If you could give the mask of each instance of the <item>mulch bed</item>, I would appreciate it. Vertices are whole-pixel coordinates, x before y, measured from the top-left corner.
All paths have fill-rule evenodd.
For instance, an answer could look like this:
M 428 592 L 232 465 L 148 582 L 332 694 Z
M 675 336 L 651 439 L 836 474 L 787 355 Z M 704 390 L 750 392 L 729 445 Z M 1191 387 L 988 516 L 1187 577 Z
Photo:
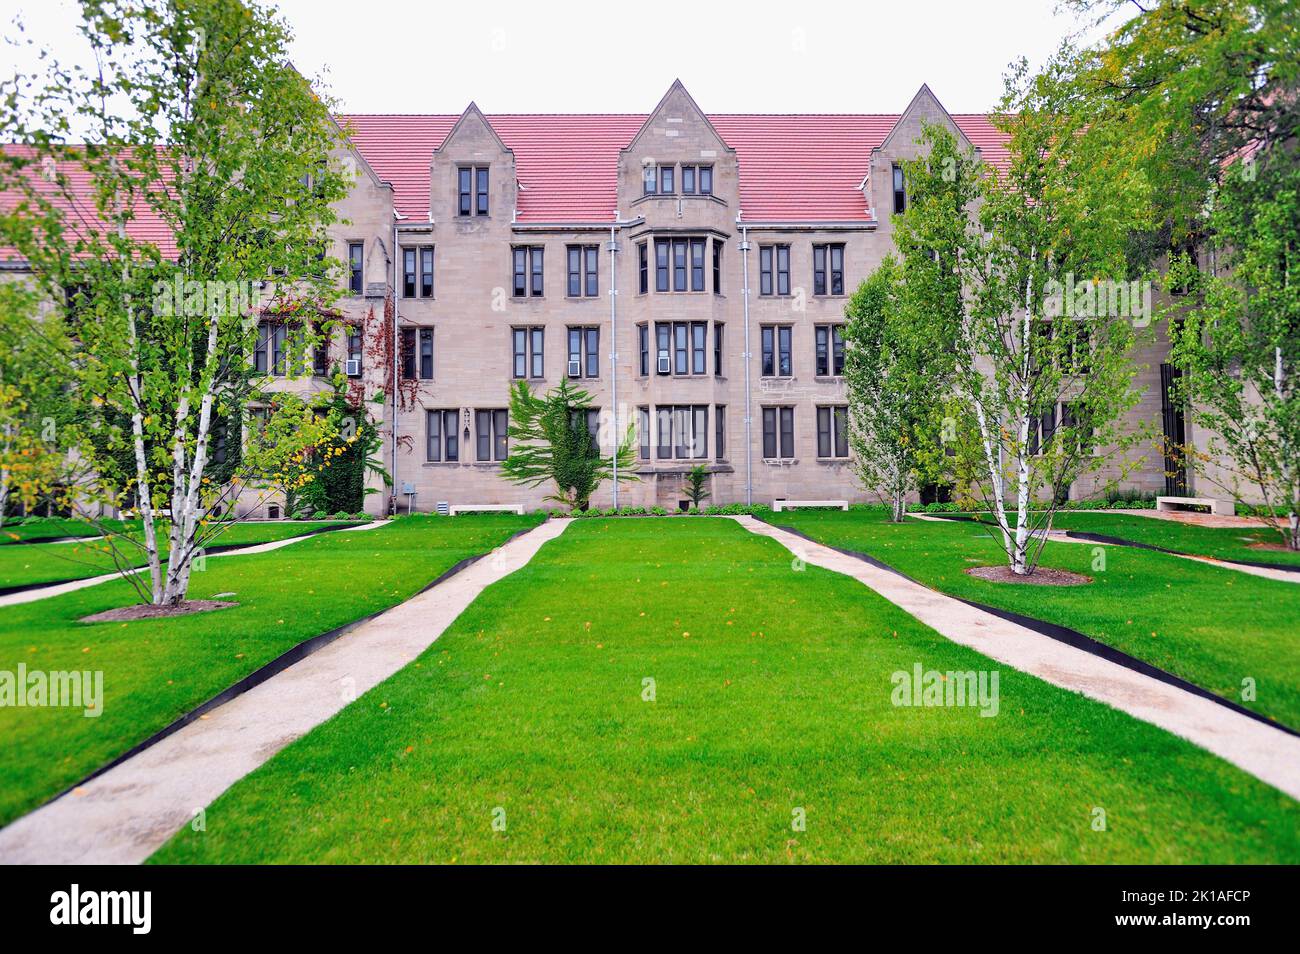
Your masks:
M 993 582 L 1030 585 L 1055 586 L 1073 586 L 1091 583 L 1093 578 L 1084 575 L 1048 567 L 1039 567 L 1031 575 L 1016 575 L 1007 565 L 974 567 L 964 570 L 969 575 Z
M 1248 549 L 1275 552 L 1296 552 L 1283 543 L 1277 542 L 1257 542 L 1250 545 Z
M 114 609 L 90 615 L 79 620 L 88 623 L 111 622 L 124 622 L 189 615 L 235 607 L 239 604 L 233 602 L 213 600 L 189 600 L 173 606 L 159 606 L 144 604 L 138 604 Z

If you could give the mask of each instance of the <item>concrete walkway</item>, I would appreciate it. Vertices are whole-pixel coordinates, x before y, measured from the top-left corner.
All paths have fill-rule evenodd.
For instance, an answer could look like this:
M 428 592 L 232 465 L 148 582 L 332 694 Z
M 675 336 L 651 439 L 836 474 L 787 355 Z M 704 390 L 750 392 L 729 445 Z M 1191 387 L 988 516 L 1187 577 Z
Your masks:
M 1168 556 L 1184 559 L 1224 569 L 1232 570 L 1263 578 L 1300 585 L 1300 574 L 1270 567 L 1248 565 L 1188 554 L 1173 553 L 1168 551 L 1148 551 L 1162 553 Z M 1111 546 L 1120 547 L 1124 544 L 1105 543 L 1069 536 L 1067 532 L 1054 529 L 1049 534 L 1048 541 L 1096 546 Z M 953 524 L 959 522 L 932 515 L 912 513 L 909 517 L 929 522 Z
M 279 751 L 418 657 L 486 587 L 526 565 L 542 545 L 562 533 L 570 521 L 555 518 L 510 541 L 437 586 L 397 606 L 72 792 L 0 829 L 0 864 L 139 864 L 233 784 Z
M 129 571 L 125 574 L 116 572 L 0 596 L 0 607 L 22 604 L 75 591 L 121 578 L 125 575 L 136 575 L 148 572 L 148 566 Z M 319 534 L 308 534 L 206 555 L 205 559 L 216 559 L 227 556 L 254 554 L 273 551 Z M 356 532 L 376 529 L 387 525 L 389 521 L 379 520 L 357 526 L 343 528 L 332 533 Z
M 734 518 L 750 531 L 777 541 L 804 561 L 854 578 L 950 640 L 1055 685 L 1081 693 L 1187 739 L 1300 801 L 1300 739 L 1215 703 L 1015 624 L 870 564 L 749 517 Z

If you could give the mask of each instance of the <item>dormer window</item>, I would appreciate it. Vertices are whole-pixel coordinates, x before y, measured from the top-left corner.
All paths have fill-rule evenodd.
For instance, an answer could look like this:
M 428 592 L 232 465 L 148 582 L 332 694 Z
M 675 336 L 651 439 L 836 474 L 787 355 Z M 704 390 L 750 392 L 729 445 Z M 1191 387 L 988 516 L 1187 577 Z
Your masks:
M 681 165 L 681 190 L 683 195 L 711 195 L 713 190 L 713 167 L 705 165 L 685 165 Z
M 472 215 L 487 216 L 489 211 L 488 194 L 488 166 L 466 166 L 458 168 L 458 201 L 457 212 L 458 216 L 468 216 Z
M 893 209 L 895 214 L 901 214 L 905 213 L 906 203 L 905 180 L 902 167 L 896 164 L 892 168 L 893 200 Z

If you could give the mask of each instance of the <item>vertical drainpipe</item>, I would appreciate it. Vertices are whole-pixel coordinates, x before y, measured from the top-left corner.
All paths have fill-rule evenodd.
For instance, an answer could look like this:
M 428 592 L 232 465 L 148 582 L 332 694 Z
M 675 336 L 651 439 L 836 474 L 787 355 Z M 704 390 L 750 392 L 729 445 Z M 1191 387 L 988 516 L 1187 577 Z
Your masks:
M 750 377 L 752 360 L 750 342 L 750 328 L 749 311 L 750 289 L 748 274 L 748 255 L 750 248 L 747 236 L 747 226 L 741 225 L 742 239 L 739 247 L 742 254 L 743 275 L 744 359 L 745 414 L 744 418 L 746 458 L 746 506 L 753 506 L 752 490 L 752 397 Z
M 617 297 L 616 274 L 616 263 L 617 247 L 616 232 L 619 220 L 619 213 L 615 210 L 614 219 L 610 226 L 610 237 L 608 245 L 610 268 L 609 286 L 611 331 L 610 338 L 611 399 L 613 414 L 613 429 L 614 451 L 612 459 L 613 467 L 613 506 L 616 510 L 619 505 L 618 460 L 620 441 L 617 381 L 617 362 L 618 358 L 617 345 L 616 305 Z
M 391 455 L 390 479 L 392 486 L 392 512 L 396 515 L 399 492 L 398 471 L 398 420 L 400 396 L 399 387 L 399 356 L 400 342 L 396 288 L 398 279 L 399 258 L 398 237 L 398 227 L 395 221 L 392 231 L 392 245 L 390 257 L 392 263 L 390 288 L 393 302 L 392 331 L 392 378 L 393 392 L 392 396 Z

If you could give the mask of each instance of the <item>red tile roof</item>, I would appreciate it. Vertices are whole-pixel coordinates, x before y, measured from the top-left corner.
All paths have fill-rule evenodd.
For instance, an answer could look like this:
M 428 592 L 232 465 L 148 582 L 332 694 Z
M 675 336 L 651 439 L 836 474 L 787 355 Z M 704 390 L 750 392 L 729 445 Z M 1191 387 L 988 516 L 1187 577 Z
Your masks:
M 898 114 L 847 114 L 801 115 L 724 114 L 709 117 L 723 140 L 736 150 L 740 166 L 740 204 L 746 221 L 865 221 L 868 216 L 858 185 L 867 173 L 871 150 L 882 142 L 899 118 Z M 506 145 L 515 153 L 517 176 L 521 184 L 518 213 L 520 222 L 603 222 L 611 220 L 616 203 L 616 179 L 619 150 L 629 145 L 647 116 L 624 114 L 505 114 L 486 117 Z M 429 169 L 433 151 L 441 144 L 459 116 L 367 114 L 338 117 L 350 130 L 354 143 L 381 179 L 393 183 L 397 212 L 412 220 L 428 219 Z M 957 114 L 953 119 L 988 161 L 998 164 L 1006 160 L 1002 137 L 984 114 Z

